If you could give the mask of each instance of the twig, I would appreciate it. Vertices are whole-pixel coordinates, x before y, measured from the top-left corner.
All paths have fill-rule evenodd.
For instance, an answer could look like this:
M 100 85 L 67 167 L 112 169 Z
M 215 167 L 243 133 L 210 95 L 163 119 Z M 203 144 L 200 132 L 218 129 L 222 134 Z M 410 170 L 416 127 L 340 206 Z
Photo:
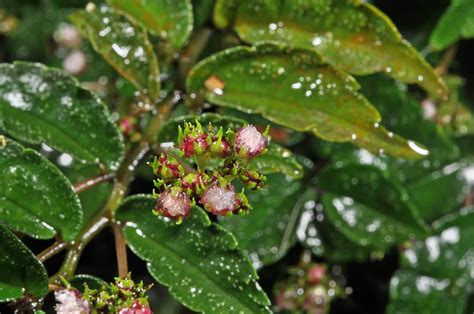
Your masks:
M 115 173 L 107 173 L 109 174 L 100 175 L 93 177 L 77 183 L 74 185 L 74 189 L 76 193 L 80 193 L 85 191 L 100 183 L 112 180 L 115 178 Z
M 453 45 L 446 51 L 437 67 L 436 66 L 435 71 L 439 76 L 443 75 L 448 72 L 449 67 L 456 54 L 458 50 L 459 44 L 457 43 Z
M 189 42 L 189 43 L 180 55 L 179 62 L 179 72 L 180 82 L 184 82 L 189 72 L 198 59 L 201 54 L 203 50 L 206 46 L 213 32 L 211 28 L 203 28 L 194 33 Z
M 118 268 L 118 273 L 120 277 L 124 278 L 127 276 L 128 272 L 128 266 L 126 246 L 126 242 L 123 233 L 122 227 L 117 223 L 113 223 L 113 229 L 115 240 L 116 253 Z
M 59 241 L 54 242 L 51 246 L 47 248 L 37 255 L 37 259 L 41 262 L 43 263 L 44 262 L 53 256 L 57 254 L 67 247 L 67 244 L 63 242 L 58 240 Z
M 54 284 L 48 284 L 48 291 L 52 292 L 53 291 L 57 291 L 65 289 L 64 287 Z

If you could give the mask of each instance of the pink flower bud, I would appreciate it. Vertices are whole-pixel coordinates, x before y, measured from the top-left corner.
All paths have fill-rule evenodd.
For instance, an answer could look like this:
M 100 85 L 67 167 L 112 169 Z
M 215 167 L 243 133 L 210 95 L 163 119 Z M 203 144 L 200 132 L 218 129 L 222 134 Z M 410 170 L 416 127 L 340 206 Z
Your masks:
M 150 308 L 146 305 L 142 305 L 137 299 L 130 307 L 120 309 L 119 314 L 153 314 L 153 313 Z
M 262 188 L 266 180 L 266 177 L 257 171 L 253 170 L 244 170 L 240 173 L 239 177 L 246 186 L 251 189 L 258 190 Z
M 312 284 L 317 285 L 326 275 L 326 267 L 321 265 L 315 265 L 309 269 L 307 274 L 309 282 Z
M 181 188 L 189 195 L 200 195 L 207 185 L 210 180 L 209 176 L 207 174 L 200 172 L 196 173 L 192 173 L 188 174 L 181 179 L 180 184 Z
M 253 125 L 249 125 L 238 130 L 235 142 L 235 149 L 238 156 L 242 158 L 252 158 L 262 153 L 266 148 L 268 144 L 267 140 Z
M 194 154 L 201 154 L 206 151 L 209 146 L 208 139 L 208 135 L 206 134 L 201 134 L 201 135 L 194 137 L 193 137 L 189 135 L 184 137 L 180 144 L 179 149 L 184 152 L 184 157 L 188 158 L 192 156 Z
M 294 286 L 290 286 L 288 287 L 279 289 L 276 294 L 276 296 L 275 303 L 278 308 L 291 311 L 292 310 L 296 310 L 298 306 L 298 295 L 296 290 Z
M 305 293 L 305 297 L 304 301 L 303 308 L 310 313 L 327 313 L 328 308 L 330 304 L 331 299 L 326 288 L 322 285 L 318 285 L 318 286 L 307 289 Z
M 184 175 L 184 170 L 182 166 L 175 158 L 167 156 L 168 155 L 161 154 L 159 158 L 154 160 L 152 165 L 155 172 L 158 176 L 164 180 L 170 180 L 179 178 Z
M 216 182 L 208 186 L 208 187 L 203 194 L 199 202 L 199 203 L 203 205 L 205 209 L 213 214 L 218 215 L 226 215 L 229 213 L 231 213 L 237 209 L 239 204 L 239 200 L 233 186 L 230 184 L 223 186 Z
M 171 218 L 175 220 L 179 220 L 188 216 L 190 209 L 190 199 L 186 193 L 182 189 L 178 187 L 173 187 L 161 193 L 158 199 L 156 204 L 155 211 L 163 216 Z
M 220 157 L 226 157 L 230 155 L 231 151 L 231 149 L 229 143 L 224 139 L 215 138 L 210 146 L 210 151 Z
M 55 309 L 58 314 L 68 314 L 72 313 L 81 314 L 90 314 L 90 306 L 86 300 L 82 299 L 82 295 L 76 290 L 72 289 L 65 289 L 63 290 L 59 290 L 54 293 L 57 303 Z

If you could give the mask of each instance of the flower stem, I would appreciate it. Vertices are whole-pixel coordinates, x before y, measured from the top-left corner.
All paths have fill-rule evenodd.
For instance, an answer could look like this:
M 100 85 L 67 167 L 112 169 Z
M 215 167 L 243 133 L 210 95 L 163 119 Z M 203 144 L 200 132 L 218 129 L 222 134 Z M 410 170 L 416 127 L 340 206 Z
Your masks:
M 83 181 L 79 182 L 74 185 L 74 189 L 76 193 L 80 193 L 85 191 L 95 186 L 100 183 L 113 180 L 115 177 L 115 173 L 107 173 L 107 174 L 95 176 L 87 179 Z
M 114 232 L 116 252 L 118 268 L 118 272 L 120 277 L 124 278 L 127 276 L 128 272 L 128 266 L 126 246 L 126 242 L 123 233 L 122 227 L 121 225 L 117 223 L 113 223 L 113 232 Z
M 67 243 L 60 241 L 55 241 L 51 246 L 47 248 L 37 255 L 37 259 L 41 262 L 44 262 L 53 256 L 57 254 L 67 247 Z

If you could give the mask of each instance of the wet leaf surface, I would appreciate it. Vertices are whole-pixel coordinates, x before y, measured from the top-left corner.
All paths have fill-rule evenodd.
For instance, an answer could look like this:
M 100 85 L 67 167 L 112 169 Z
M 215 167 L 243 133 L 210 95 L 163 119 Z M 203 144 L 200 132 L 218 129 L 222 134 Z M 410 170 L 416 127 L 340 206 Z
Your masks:
M 334 167 L 324 170 L 318 175 L 319 187 L 328 194 L 323 195 L 322 203 L 324 204 L 327 216 L 341 232 L 353 241 L 359 244 L 374 247 L 382 250 L 394 245 L 399 244 L 416 237 L 422 237 L 427 235 L 428 227 L 420 217 L 415 206 L 409 201 L 407 191 L 388 180 L 380 170 L 374 167 L 363 165 L 348 165 L 340 168 Z
M 321 54 L 326 60 L 337 68 L 356 75 L 363 75 L 378 72 L 383 72 L 403 82 L 410 83 L 417 83 L 432 94 L 439 96 L 446 93 L 445 87 L 441 79 L 436 75 L 431 67 L 423 58 L 400 34 L 389 18 L 375 7 L 370 4 L 359 1 L 338 0 L 332 1 L 319 1 L 305 0 L 299 1 L 267 0 L 237 1 L 219 0 L 215 6 L 214 17 L 217 26 L 224 27 L 233 27 L 241 39 L 252 44 L 265 40 L 276 40 L 290 45 L 314 50 Z
M 233 233 L 239 244 L 239 248 L 243 250 L 249 257 L 255 267 L 260 268 L 264 265 L 272 264 L 277 261 L 286 254 L 296 241 L 295 232 L 297 224 L 304 202 L 302 198 L 302 183 L 297 180 L 293 180 L 281 174 L 274 174 L 267 177 L 267 181 L 263 190 L 259 191 L 246 191 L 246 194 L 253 208 L 248 216 L 234 216 L 220 220 L 220 224 L 226 229 Z
M 37 238 L 43 239 L 52 238 L 58 231 L 66 241 L 73 241 L 82 224 L 82 210 L 79 200 L 67 178 L 52 164 L 45 158 L 32 149 L 26 149 L 7 139 L 5 147 L 0 147 L 0 220 L 7 226 L 16 231 L 22 232 Z
M 86 90 L 81 88 L 76 80 L 64 72 L 43 66 L 39 64 L 19 62 L 12 64 L 0 64 L 0 127 L 17 139 L 33 144 L 44 143 L 61 151 L 66 152 L 82 160 L 93 163 L 101 162 L 109 169 L 116 169 L 122 160 L 123 150 L 123 140 L 118 130 L 112 121 L 107 109 L 97 96 Z
M 73 277 L 69 282 L 72 286 L 82 292 L 84 292 L 85 288 L 85 284 L 86 285 L 91 289 L 100 289 L 103 287 L 107 287 L 110 285 L 102 279 L 95 276 L 90 275 L 86 274 L 78 274 Z
M 316 53 L 302 49 L 294 49 L 268 43 L 264 43 L 253 48 L 241 47 L 232 48 L 211 56 L 200 63 L 192 70 L 187 81 L 187 90 L 203 95 L 208 102 L 252 113 L 258 113 L 271 121 L 299 131 L 310 131 L 325 140 L 339 142 L 350 142 L 376 153 L 383 152 L 397 157 L 413 159 L 421 158 L 429 152 L 411 140 L 406 140 L 388 131 L 379 124 L 381 117 L 377 110 L 358 91 L 359 85 L 353 78 L 335 70 L 330 66 L 324 63 Z M 223 88 L 209 89 L 205 87 L 207 80 L 217 76 L 224 84 Z
M 80 31 L 82 35 L 88 39 L 97 53 L 98 53 L 125 78 L 133 84 L 139 91 L 143 91 L 148 94 L 152 102 L 158 98 L 160 89 L 159 71 L 157 58 L 145 30 L 133 21 L 115 11 L 110 7 L 103 5 L 99 7 L 92 5 L 85 10 L 76 11 L 69 17 Z
M 135 1 L 123 0 L 108 0 L 109 3 L 128 14 L 144 25 L 149 31 L 170 41 L 175 48 L 180 48 L 185 44 L 193 29 L 193 9 L 190 0 L 154 0 L 150 1 L 144 0 Z
M 193 310 L 208 313 L 269 313 L 269 301 L 256 281 L 257 276 L 255 271 L 247 259 L 237 248 L 237 243 L 234 237 L 220 226 L 212 223 L 201 209 L 193 207 L 191 216 L 180 225 L 164 217 L 156 217 L 150 212 L 155 205 L 156 200 L 150 196 L 134 196 L 125 201 L 117 213 L 117 219 L 125 224 L 124 233 L 130 248 L 141 258 L 148 262 L 148 268 L 153 277 L 161 283 L 169 287 L 171 294 L 178 300 Z
M 5 302 L 13 300 L 26 294 L 30 294 L 37 297 L 41 297 L 47 294 L 48 290 L 48 276 L 45 268 L 36 258 L 30 250 L 11 232 L 1 225 L 0 226 L 0 302 Z
M 293 178 L 301 178 L 303 175 L 303 168 L 289 149 L 284 148 L 277 144 L 270 142 L 267 154 L 258 156 L 251 161 L 250 167 L 260 171 L 265 174 L 282 173 Z M 163 126 L 158 135 L 158 139 L 161 143 L 166 142 L 175 142 L 178 137 L 178 126 L 183 127 L 185 122 L 195 123 L 196 120 L 200 122 L 205 129 L 212 123 L 212 131 L 217 132 L 220 126 L 225 130 L 230 129 L 235 131 L 246 124 L 244 120 L 233 117 L 210 113 L 206 113 L 199 116 L 183 116 L 168 120 Z
M 474 208 L 470 207 L 461 209 L 458 213 L 448 215 L 433 223 L 435 227 L 434 235 L 423 241 L 415 241 L 409 249 L 404 252 L 403 257 L 402 269 L 398 271 L 392 279 L 391 286 L 391 300 L 388 313 L 417 312 L 422 311 L 428 313 L 434 312 L 438 313 L 464 313 L 469 291 L 468 285 L 472 282 L 474 266 L 473 251 L 474 247 L 472 241 L 474 234 Z

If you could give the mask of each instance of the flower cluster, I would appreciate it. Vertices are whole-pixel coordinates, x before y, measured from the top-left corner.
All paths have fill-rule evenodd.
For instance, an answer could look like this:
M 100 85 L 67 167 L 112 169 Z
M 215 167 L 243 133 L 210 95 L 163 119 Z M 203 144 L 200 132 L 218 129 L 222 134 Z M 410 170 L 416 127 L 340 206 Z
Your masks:
M 290 276 L 287 280 L 277 283 L 275 291 L 276 297 L 276 305 L 279 309 L 289 311 L 303 311 L 306 313 L 321 314 L 328 313 L 330 302 L 336 297 L 345 295 L 343 291 L 327 271 L 326 264 L 308 263 L 289 270 Z
M 268 141 L 267 137 L 268 129 L 262 134 L 252 125 L 245 126 L 235 132 L 229 129 L 225 134 L 222 127 L 215 131 L 211 124 L 206 131 L 197 120 L 195 125 L 186 122 L 184 129 L 179 126 L 178 144 L 175 150 L 177 159 L 170 154 L 157 156 L 151 164 L 154 172 L 159 178 L 155 181 L 157 202 L 154 212 L 173 219 L 179 223 L 189 215 L 191 206 L 197 204 L 201 205 L 205 210 L 215 215 L 228 216 L 234 213 L 244 214 L 249 211 L 250 205 L 243 191 L 237 192 L 233 184 L 234 179 L 239 179 L 247 188 L 256 190 L 262 188 L 266 179 L 264 175 L 249 166 L 250 161 L 255 157 L 265 153 L 267 149 Z M 191 162 L 197 166 L 195 168 L 191 167 L 185 171 L 182 164 L 177 158 L 181 158 Z

